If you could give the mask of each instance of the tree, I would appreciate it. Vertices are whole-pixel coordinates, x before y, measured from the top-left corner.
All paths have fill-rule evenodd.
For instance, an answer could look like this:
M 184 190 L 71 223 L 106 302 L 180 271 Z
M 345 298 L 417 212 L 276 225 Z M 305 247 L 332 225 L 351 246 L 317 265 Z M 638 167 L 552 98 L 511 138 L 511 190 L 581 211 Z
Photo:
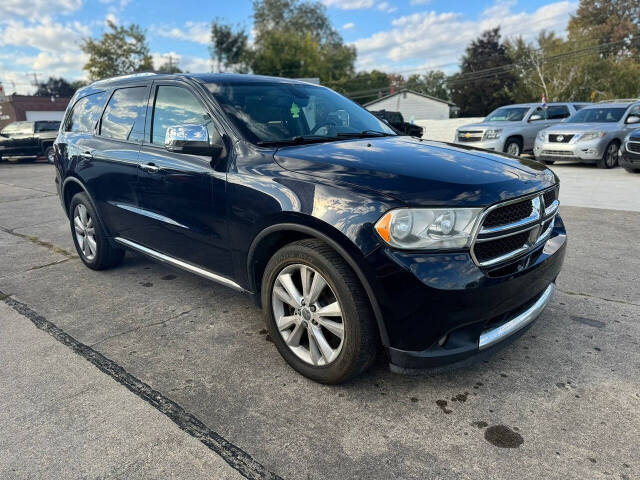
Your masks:
M 89 55 L 89 59 L 84 69 L 88 71 L 91 80 L 96 80 L 108 77 L 120 75 L 153 70 L 153 63 L 146 40 L 145 32 L 137 25 L 132 24 L 127 27 L 117 25 L 108 19 L 107 24 L 109 31 L 105 32 L 100 39 L 95 40 L 90 38 L 84 40 L 81 47 L 84 52 Z
M 215 62 L 217 71 L 233 69 L 239 72 L 243 73 L 247 71 L 247 64 L 249 60 L 248 37 L 244 29 L 239 27 L 235 28 L 230 25 L 223 24 L 217 19 L 212 22 L 211 31 L 211 39 L 210 52 L 212 60 Z
M 451 77 L 448 83 L 453 101 L 461 110 L 461 114 L 465 116 L 483 116 L 498 107 L 512 102 L 514 88 L 517 80 L 510 65 L 511 61 L 507 55 L 506 48 L 500 41 L 500 27 L 486 31 L 468 46 L 462 60 L 460 73 Z
M 391 83 L 389 74 L 377 70 L 373 70 L 369 72 L 364 71 L 355 73 L 352 77 L 344 77 L 335 83 L 333 87 L 335 90 L 346 95 L 361 104 L 367 103 L 388 93 Z
M 183 73 L 182 71 L 174 61 L 173 56 L 169 55 L 166 61 L 163 62 L 156 70 L 156 72 L 161 73 L 170 74 Z
M 38 84 L 35 94 L 37 96 L 71 98 L 75 92 L 76 88 L 66 80 L 62 78 L 49 77 L 49 79 L 45 82 Z
M 326 14 L 326 8 L 318 2 L 301 2 L 297 0 L 255 0 L 253 4 L 254 10 L 254 24 L 255 40 L 250 62 L 253 72 L 259 74 L 295 77 L 319 77 L 323 84 L 330 86 L 339 85 L 343 78 L 353 76 L 356 54 L 355 47 L 344 45 L 342 38 L 331 24 Z
M 406 88 L 410 90 L 444 100 L 450 100 L 450 93 L 447 84 L 447 78 L 443 71 L 435 70 L 423 75 L 415 74 L 408 77 L 404 84 Z
M 602 55 L 618 57 L 625 56 L 635 56 L 637 62 L 640 51 L 640 0 L 581 0 L 575 15 L 571 17 L 568 25 L 569 41 L 585 39 L 592 39 L 598 44 L 610 44 Z

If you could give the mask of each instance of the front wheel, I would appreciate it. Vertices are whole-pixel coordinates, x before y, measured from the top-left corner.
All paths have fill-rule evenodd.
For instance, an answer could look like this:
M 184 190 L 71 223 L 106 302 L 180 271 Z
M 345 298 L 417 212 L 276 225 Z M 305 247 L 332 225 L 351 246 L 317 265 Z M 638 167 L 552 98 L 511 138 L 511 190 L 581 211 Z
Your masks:
M 48 162 L 48 163 L 53 164 L 54 162 L 55 157 L 54 154 L 54 150 L 53 146 L 50 146 L 46 148 L 44 154 Z
M 378 339 L 373 316 L 368 299 L 356 275 L 340 256 L 323 242 L 309 239 L 290 244 L 277 251 L 267 264 L 262 281 L 262 299 L 269 333 L 280 353 L 293 368 L 310 379 L 323 383 L 334 384 L 343 382 L 365 370 L 374 361 L 377 351 Z
M 616 166 L 618 161 L 618 154 L 619 146 L 618 142 L 614 140 L 608 144 L 601 159 L 598 161 L 597 165 L 599 168 L 608 169 L 612 168 Z
M 104 270 L 118 265 L 124 257 L 124 250 L 114 248 L 110 245 L 105 233 L 100 224 L 94 207 L 86 193 L 82 192 L 76 194 L 72 199 L 69 207 L 70 217 L 70 226 L 75 247 L 81 259 L 86 266 L 94 270 Z
M 504 147 L 504 152 L 510 155 L 515 156 L 519 156 L 522 151 L 522 144 L 520 140 L 516 138 L 512 138 L 507 140 Z

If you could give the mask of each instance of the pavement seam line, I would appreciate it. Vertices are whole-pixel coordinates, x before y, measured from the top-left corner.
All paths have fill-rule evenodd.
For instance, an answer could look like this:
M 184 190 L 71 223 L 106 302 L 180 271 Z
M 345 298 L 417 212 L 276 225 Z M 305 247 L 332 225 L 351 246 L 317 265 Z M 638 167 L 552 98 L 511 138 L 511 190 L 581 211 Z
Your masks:
M 178 427 L 198 440 L 218 455 L 231 467 L 247 479 L 256 480 L 283 480 L 279 475 L 269 471 L 246 452 L 206 426 L 201 420 L 186 411 L 179 405 L 128 372 L 116 363 L 90 347 L 78 341 L 24 303 L 11 296 L 0 291 L 0 299 L 14 310 L 31 321 L 39 329 L 44 331 L 82 357 L 109 376 L 173 421 Z
M 52 196 L 56 195 L 56 193 L 32 187 L 28 187 L 23 185 L 11 184 L 13 183 L 0 182 L 0 185 L 10 186 L 13 187 L 31 190 L 39 192 L 41 192 L 49 194 Z
M 65 249 L 57 246 L 49 242 L 44 241 L 35 236 L 18 233 L 14 231 L 16 229 L 8 229 L 4 227 L 0 227 L 0 231 L 2 231 L 6 233 L 31 242 L 35 244 L 48 249 L 55 253 L 58 253 L 71 258 L 77 258 L 77 256 Z
M 640 304 L 638 304 L 621 300 L 610 299 L 589 294 L 580 292 L 575 292 L 558 289 L 559 292 L 567 295 L 574 296 L 580 296 L 597 299 L 604 301 L 616 303 L 633 306 L 640 307 Z

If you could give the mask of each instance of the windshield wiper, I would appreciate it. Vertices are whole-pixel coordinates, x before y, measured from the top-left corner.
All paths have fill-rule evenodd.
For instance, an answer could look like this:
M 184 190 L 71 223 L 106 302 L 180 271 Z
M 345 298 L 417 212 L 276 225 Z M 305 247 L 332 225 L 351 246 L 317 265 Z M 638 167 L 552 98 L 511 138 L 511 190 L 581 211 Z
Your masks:
M 268 141 L 262 141 L 256 142 L 257 145 L 262 146 L 269 146 L 292 145 L 299 145 L 303 144 L 325 142 L 329 141 L 336 140 L 336 137 L 329 136 L 315 135 L 302 135 L 287 139 Z
M 337 133 L 337 137 L 344 138 L 357 138 L 376 137 L 393 136 L 397 136 L 394 134 L 372 130 L 364 130 L 360 132 L 351 132 Z

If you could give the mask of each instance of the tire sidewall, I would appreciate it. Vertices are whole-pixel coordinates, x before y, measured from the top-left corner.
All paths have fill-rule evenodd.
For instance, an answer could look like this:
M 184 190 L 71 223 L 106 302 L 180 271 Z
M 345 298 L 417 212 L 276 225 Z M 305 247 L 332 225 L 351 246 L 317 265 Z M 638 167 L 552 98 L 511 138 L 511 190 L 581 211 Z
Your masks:
M 614 140 L 607 144 L 604 152 L 602 157 L 598 163 L 598 166 L 601 168 L 608 169 L 616 167 L 618 163 L 617 158 L 617 151 L 614 157 L 613 165 L 609 165 L 607 162 L 608 155 L 610 147 L 615 144 L 619 150 L 620 146 L 616 140 Z
M 353 368 L 352 364 L 358 353 L 360 333 L 360 320 L 354 300 L 344 280 L 335 270 L 331 263 L 320 254 L 313 250 L 300 245 L 290 245 L 280 250 L 272 257 L 268 263 L 263 277 L 261 294 L 267 328 L 272 339 L 280 353 L 291 366 L 303 375 L 321 383 L 339 383 L 349 376 Z M 273 311 L 272 292 L 278 274 L 286 267 L 293 264 L 303 264 L 312 268 L 322 275 L 336 296 L 340 304 L 343 314 L 342 320 L 344 324 L 345 336 L 341 352 L 336 360 L 329 365 L 323 366 L 314 366 L 308 364 L 296 356 L 286 344 L 277 327 Z
M 102 257 L 107 253 L 108 244 L 106 238 L 102 229 L 95 209 L 87 194 L 83 192 L 75 194 L 70 203 L 69 212 L 70 227 L 73 241 L 78 255 L 84 264 L 90 268 L 97 269 L 101 262 Z M 90 215 L 93 220 L 95 232 L 95 236 L 98 252 L 92 260 L 88 260 L 84 255 L 81 250 L 76 236 L 74 223 L 75 213 L 75 209 L 78 204 L 83 204 L 87 209 Z
M 512 143 L 513 144 L 517 145 L 518 149 L 518 153 L 513 156 L 520 156 L 522 153 L 522 147 L 521 143 L 518 139 L 512 138 L 513 139 L 508 139 L 506 143 L 505 142 L 504 151 L 506 153 L 508 153 L 509 147 Z

